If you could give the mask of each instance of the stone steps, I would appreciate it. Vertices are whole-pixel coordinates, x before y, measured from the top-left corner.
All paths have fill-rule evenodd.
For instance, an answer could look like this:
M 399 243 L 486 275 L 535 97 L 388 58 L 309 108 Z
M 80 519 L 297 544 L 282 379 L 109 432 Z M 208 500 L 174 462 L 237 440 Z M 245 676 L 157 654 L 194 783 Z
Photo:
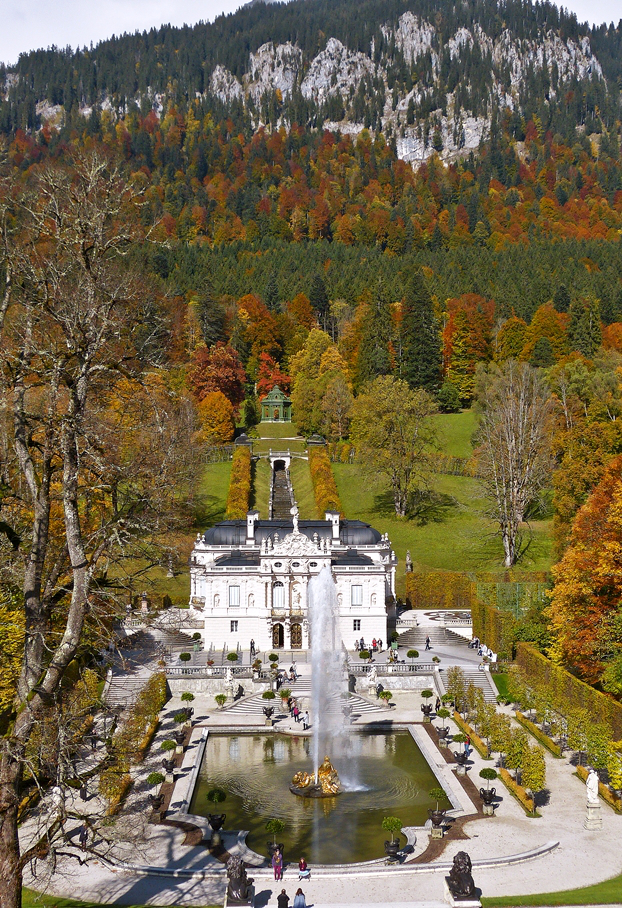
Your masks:
M 406 646 L 417 649 L 421 652 L 425 652 L 425 647 L 426 637 L 429 637 L 432 649 L 436 646 L 451 646 L 468 647 L 468 640 L 460 635 L 446 628 L 425 626 L 410 628 L 399 635 L 398 640 L 399 646 Z

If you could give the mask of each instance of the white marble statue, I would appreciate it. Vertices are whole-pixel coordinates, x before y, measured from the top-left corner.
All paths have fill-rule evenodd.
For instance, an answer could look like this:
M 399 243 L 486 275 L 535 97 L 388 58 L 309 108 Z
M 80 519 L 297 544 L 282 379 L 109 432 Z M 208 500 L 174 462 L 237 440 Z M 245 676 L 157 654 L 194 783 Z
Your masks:
M 586 782 L 587 802 L 588 806 L 597 806 L 599 802 L 598 795 L 598 790 L 599 780 L 597 772 L 592 767 L 588 774 Z

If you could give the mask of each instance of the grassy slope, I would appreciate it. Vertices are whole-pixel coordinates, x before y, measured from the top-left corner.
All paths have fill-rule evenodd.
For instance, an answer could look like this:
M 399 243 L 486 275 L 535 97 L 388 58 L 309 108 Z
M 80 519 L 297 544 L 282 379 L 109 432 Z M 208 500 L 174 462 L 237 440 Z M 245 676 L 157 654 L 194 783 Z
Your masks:
M 525 906 L 529 908 L 537 908 L 537 906 L 583 906 L 603 904 L 622 905 L 622 875 L 618 875 L 612 879 L 580 889 L 562 891 L 554 893 L 498 898 L 486 898 L 482 897 L 481 901 L 484 908 L 505 908 L 511 906 Z
M 346 515 L 367 521 L 381 531 L 388 533 L 399 560 L 397 580 L 398 596 L 404 595 L 404 559 L 408 549 L 417 570 L 494 571 L 502 570 L 502 551 L 493 523 L 484 516 L 485 503 L 476 480 L 467 477 L 436 475 L 433 479 L 433 490 L 438 497 L 418 519 L 403 520 L 396 518 L 387 482 L 372 483 L 364 474 L 359 464 L 333 464 L 334 475 Z M 442 450 L 455 456 L 468 457 L 472 451 L 470 440 L 475 427 L 474 413 L 469 411 L 459 414 L 444 414 L 438 416 Z M 526 570 L 547 570 L 551 563 L 550 520 L 533 523 L 534 538 L 530 549 L 520 566 Z
M 310 474 L 308 461 L 300 459 L 292 459 L 290 467 L 290 474 L 296 500 L 299 510 L 301 519 L 317 519 L 318 517 Z
M 268 459 L 261 459 L 253 461 L 253 479 L 252 508 L 258 510 L 262 519 L 268 519 L 269 511 L 270 477 L 270 464 Z
M 22 908 L 108 908 L 105 904 L 65 898 L 43 893 L 38 893 L 31 889 L 24 887 L 22 890 Z M 138 906 L 128 906 L 128 908 L 138 908 Z

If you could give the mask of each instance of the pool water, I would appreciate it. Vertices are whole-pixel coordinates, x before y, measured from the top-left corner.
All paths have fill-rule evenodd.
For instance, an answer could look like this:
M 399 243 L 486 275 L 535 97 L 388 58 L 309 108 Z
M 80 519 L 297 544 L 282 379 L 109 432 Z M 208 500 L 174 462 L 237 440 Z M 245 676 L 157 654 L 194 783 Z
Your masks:
M 294 774 L 300 770 L 312 772 L 310 738 L 276 735 L 210 735 L 190 808 L 190 813 L 205 816 L 209 813 L 226 813 L 225 830 L 248 829 L 247 845 L 255 851 L 266 856 L 270 836 L 264 827 L 270 818 L 280 818 L 285 824 L 285 831 L 276 838 L 284 844 L 286 861 L 297 861 L 303 855 L 310 864 L 333 864 L 369 860 L 384 856 L 384 841 L 391 836 L 380 827 L 384 816 L 398 816 L 406 827 L 423 825 L 428 816 L 427 810 L 435 805 L 428 793 L 438 782 L 408 731 L 383 734 L 352 734 L 344 737 L 341 751 L 329 755 L 340 776 L 343 792 L 334 798 L 308 799 L 297 797 L 290 792 L 289 785 Z M 227 792 L 227 799 L 215 808 L 206 799 L 207 792 L 216 786 Z M 438 806 L 448 807 L 446 800 Z

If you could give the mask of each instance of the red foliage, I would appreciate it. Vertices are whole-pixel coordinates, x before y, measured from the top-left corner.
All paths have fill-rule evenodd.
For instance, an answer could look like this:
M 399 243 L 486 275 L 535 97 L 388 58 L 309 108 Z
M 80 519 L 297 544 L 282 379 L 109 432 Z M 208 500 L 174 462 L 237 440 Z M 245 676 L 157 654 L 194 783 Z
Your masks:
M 246 374 L 235 349 L 219 341 L 215 346 L 209 349 L 204 346 L 198 347 L 193 356 L 193 368 L 189 375 L 189 383 L 198 400 L 202 401 L 208 393 L 219 391 L 224 394 L 234 407 L 236 414 L 245 395 L 244 390 Z
M 290 376 L 281 371 L 279 364 L 267 353 L 260 354 L 257 384 L 256 386 L 258 396 L 262 399 L 277 385 L 285 394 L 289 393 L 291 380 Z

